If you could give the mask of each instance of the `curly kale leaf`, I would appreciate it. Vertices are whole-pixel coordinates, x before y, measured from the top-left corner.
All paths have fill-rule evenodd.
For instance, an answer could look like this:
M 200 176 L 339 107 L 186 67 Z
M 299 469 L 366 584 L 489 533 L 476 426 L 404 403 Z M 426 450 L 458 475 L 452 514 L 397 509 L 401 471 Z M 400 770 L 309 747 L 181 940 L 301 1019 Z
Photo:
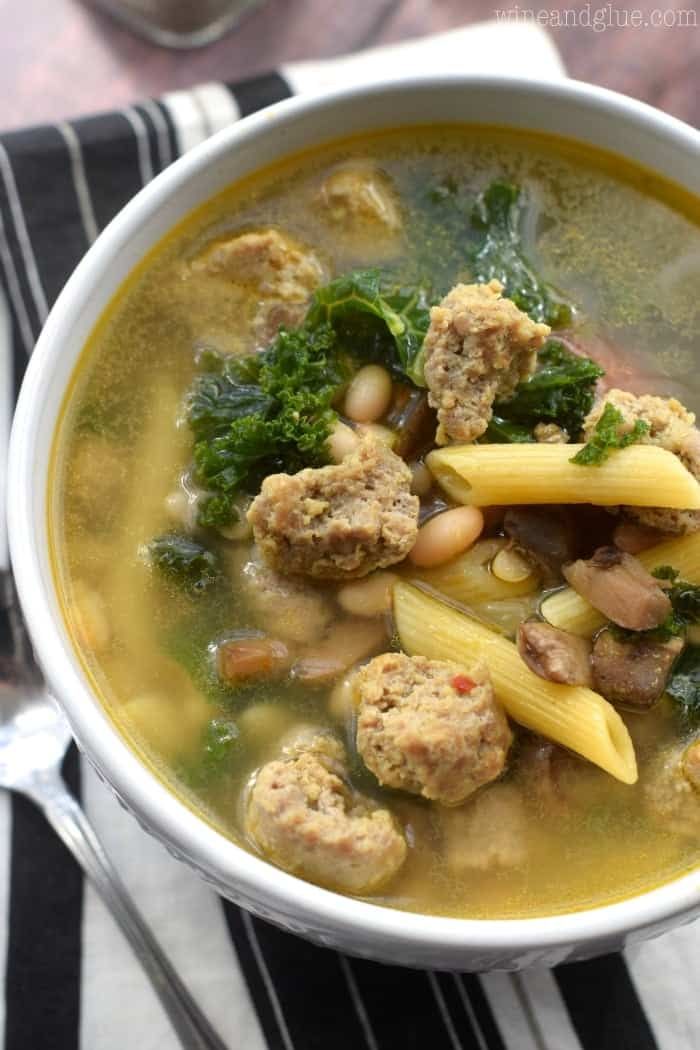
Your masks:
M 316 290 L 304 326 L 311 329 L 322 323 L 330 323 L 346 352 L 361 360 L 378 360 L 406 376 L 417 385 L 424 385 L 422 357 L 422 347 L 429 323 L 429 311 L 432 300 L 428 287 L 403 287 L 376 268 L 349 273 Z
M 320 466 L 328 461 L 327 440 L 337 415 L 330 405 L 345 377 L 344 361 L 339 353 L 337 336 L 329 325 L 322 323 L 313 329 L 281 330 L 272 346 L 261 354 L 242 359 L 221 360 L 219 374 L 210 371 L 198 377 L 189 398 L 189 422 L 195 437 L 194 454 L 195 479 L 209 493 L 200 503 L 199 524 L 212 527 L 226 525 L 236 520 L 235 500 L 240 492 L 255 493 L 266 474 L 281 471 L 293 473 L 307 466 Z
M 700 622 L 700 588 L 686 581 L 677 581 L 668 592 L 675 613 L 678 618 L 682 619 L 685 624 L 695 624 Z
M 219 576 L 219 565 L 215 554 L 202 545 L 184 536 L 174 533 L 169 533 L 153 539 L 146 548 L 147 555 L 152 565 L 180 587 L 192 594 L 198 594 L 208 589 Z
M 274 405 L 272 398 L 263 392 L 259 385 L 240 384 L 229 371 L 219 374 L 205 374 L 199 377 L 190 402 L 189 413 L 189 423 L 197 439 L 211 439 L 226 432 L 233 421 L 253 415 L 268 416 Z
M 675 618 L 685 627 L 700 622 L 700 587 L 680 578 L 680 572 L 669 565 L 661 565 L 652 571 L 653 576 L 670 584 L 666 591 L 672 605 Z
M 520 187 L 496 179 L 477 199 L 471 215 L 472 228 L 476 235 L 476 242 L 469 250 L 469 260 L 473 278 L 477 282 L 487 282 L 495 278 L 504 286 L 504 293 L 535 321 L 544 322 L 555 328 L 565 327 L 571 323 L 573 310 L 552 286 L 540 278 L 524 254 L 520 232 L 522 203 Z
M 539 422 L 554 423 L 566 430 L 574 438 L 581 429 L 585 417 L 592 407 L 596 380 L 605 373 L 596 363 L 589 358 L 571 353 L 560 341 L 550 340 L 538 355 L 538 370 L 528 379 L 520 383 L 511 399 L 494 405 L 494 415 L 485 434 L 485 440 L 491 442 L 522 442 L 535 440 L 532 431 Z
M 607 403 L 597 423 L 592 436 L 586 444 L 571 458 L 571 462 L 579 465 L 594 466 L 599 466 L 606 460 L 612 451 L 622 449 L 642 440 L 649 430 L 649 424 L 645 421 L 638 419 L 627 433 L 620 433 L 619 428 L 625 422 L 621 412 L 610 403 Z
M 700 720 L 700 646 L 688 644 L 676 662 L 666 687 L 666 691 L 679 706 L 684 720 L 692 725 L 697 725 Z

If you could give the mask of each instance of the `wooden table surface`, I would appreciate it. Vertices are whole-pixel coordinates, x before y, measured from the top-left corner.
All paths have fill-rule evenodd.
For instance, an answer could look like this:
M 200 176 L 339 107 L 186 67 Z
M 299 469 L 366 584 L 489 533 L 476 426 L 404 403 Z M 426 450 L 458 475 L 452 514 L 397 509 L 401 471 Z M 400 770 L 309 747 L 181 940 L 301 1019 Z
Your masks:
M 235 80 L 270 69 L 285 61 L 330 56 L 385 42 L 395 41 L 494 17 L 495 6 L 511 7 L 511 0 L 355 0 L 351 5 L 339 0 L 270 0 L 247 16 L 233 33 L 204 49 L 185 52 L 167 51 L 140 41 L 80 0 L 0 0 L 0 130 L 110 108 L 145 96 L 213 79 Z M 552 10 L 553 19 L 567 25 L 550 29 L 571 76 L 607 86 L 647 101 L 700 127 L 700 0 L 631 0 L 637 7 L 624 9 L 600 0 L 565 0 L 565 6 Z M 603 10 L 614 25 L 597 32 L 591 25 L 596 10 Z M 530 6 L 527 0 L 520 0 L 520 9 Z M 654 27 L 651 21 L 662 21 L 668 24 Z

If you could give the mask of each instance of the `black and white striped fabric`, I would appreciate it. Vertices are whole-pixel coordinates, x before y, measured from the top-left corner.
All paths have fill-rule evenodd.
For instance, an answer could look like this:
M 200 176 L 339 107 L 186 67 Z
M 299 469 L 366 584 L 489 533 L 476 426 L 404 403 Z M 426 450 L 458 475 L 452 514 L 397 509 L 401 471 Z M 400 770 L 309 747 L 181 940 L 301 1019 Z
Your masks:
M 430 1046 L 431 1050 L 698 1050 L 700 1023 L 694 993 L 700 955 L 700 928 L 690 926 L 625 953 L 553 970 L 534 969 L 518 974 L 450 975 L 393 968 L 341 956 L 281 932 L 222 900 L 143 832 L 72 749 L 64 771 L 146 917 L 183 976 L 232 1050 L 406 1050 Z M 326 63 L 306 63 L 229 87 L 215 83 L 95 117 L 0 136 L 0 339 L 8 321 L 18 382 L 49 308 L 75 264 L 113 214 L 156 173 L 209 134 L 252 111 L 291 94 L 395 73 L 455 69 L 501 69 L 540 76 L 562 76 L 563 70 L 549 39 L 532 27 L 495 27 L 487 25 Z M 178 1045 L 142 972 L 100 901 L 36 810 L 24 799 L 0 795 L 0 957 L 5 967 L 5 996 L 0 999 L 0 1029 L 6 1050 L 176 1050 Z

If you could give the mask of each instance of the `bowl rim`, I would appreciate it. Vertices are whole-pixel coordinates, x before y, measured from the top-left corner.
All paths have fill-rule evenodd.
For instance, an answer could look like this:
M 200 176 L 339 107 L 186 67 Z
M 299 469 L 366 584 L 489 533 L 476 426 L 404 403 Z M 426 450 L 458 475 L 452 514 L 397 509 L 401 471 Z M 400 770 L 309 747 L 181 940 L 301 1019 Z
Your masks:
M 404 911 L 332 892 L 285 872 L 229 840 L 185 805 L 139 757 L 117 730 L 88 681 L 52 608 L 40 564 L 36 507 L 46 509 L 48 475 L 34 476 L 34 450 L 44 398 L 60 353 L 61 333 L 92 289 L 91 270 L 114 254 L 146 220 L 194 174 L 267 128 L 350 101 L 367 102 L 378 92 L 402 94 L 472 87 L 576 102 L 634 124 L 665 142 L 669 139 L 700 156 L 700 133 L 688 125 L 641 102 L 602 88 L 571 80 L 533 81 L 516 76 L 448 75 L 387 80 L 284 100 L 224 129 L 183 156 L 139 192 L 108 225 L 74 271 L 52 309 L 27 369 L 13 421 L 8 474 L 8 519 L 12 562 L 19 596 L 36 651 L 77 738 L 92 762 L 140 822 L 223 890 L 265 916 L 280 909 L 302 926 L 330 928 L 355 939 L 362 932 L 368 944 L 379 940 L 397 951 L 403 947 L 442 951 L 447 961 L 458 959 L 460 952 L 504 953 L 603 942 L 634 930 L 667 922 L 700 907 L 700 868 L 626 899 L 571 912 L 523 918 L 471 919 Z

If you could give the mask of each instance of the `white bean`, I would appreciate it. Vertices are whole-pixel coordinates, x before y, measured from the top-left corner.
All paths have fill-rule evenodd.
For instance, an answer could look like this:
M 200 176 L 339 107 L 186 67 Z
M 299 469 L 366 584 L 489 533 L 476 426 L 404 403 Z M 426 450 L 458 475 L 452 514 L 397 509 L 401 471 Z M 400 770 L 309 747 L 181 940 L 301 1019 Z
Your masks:
M 533 566 L 523 556 L 513 549 L 505 547 L 494 558 L 491 567 L 493 574 L 502 581 L 509 583 L 519 583 L 534 574 Z
M 181 488 L 179 488 L 169 493 L 165 500 L 165 507 L 168 514 L 177 523 L 189 528 L 191 523 L 190 503 L 186 494 Z
M 359 423 L 370 423 L 379 419 L 387 412 L 392 396 L 392 382 L 389 373 L 380 365 L 366 365 L 357 372 L 349 384 L 345 397 L 344 414 L 350 419 Z
M 418 530 L 416 542 L 409 555 L 409 559 L 417 566 L 427 568 L 443 564 L 469 548 L 478 538 L 484 527 L 483 515 L 478 507 L 466 506 L 452 509 L 441 513 L 432 518 Z
M 392 589 L 397 577 L 394 573 L 380 571 L 372 574 L 365 579 L 349 583 L 340 588 L 337 594 L 337 599 L 342 608 L 352 615 L 367 617 L 373 617 L 381 614 L 389 610 L 391 606 Z
M 354 430 L 346 424 L 338 420 L 335 424 L 330 434 L 327 442 L 331 460 L 335 463 L 339 463 L 343 461 L 345 457 L 356 450 L 358 443 L 358 438 Z
M 263 702 L 251 705 L 238 715 L 236 721 L 241 731 L 245 736 L 246 743 L 258 747 L 262 745 L 271 746 L 289 726 L 290 715 L 280 704 Z

